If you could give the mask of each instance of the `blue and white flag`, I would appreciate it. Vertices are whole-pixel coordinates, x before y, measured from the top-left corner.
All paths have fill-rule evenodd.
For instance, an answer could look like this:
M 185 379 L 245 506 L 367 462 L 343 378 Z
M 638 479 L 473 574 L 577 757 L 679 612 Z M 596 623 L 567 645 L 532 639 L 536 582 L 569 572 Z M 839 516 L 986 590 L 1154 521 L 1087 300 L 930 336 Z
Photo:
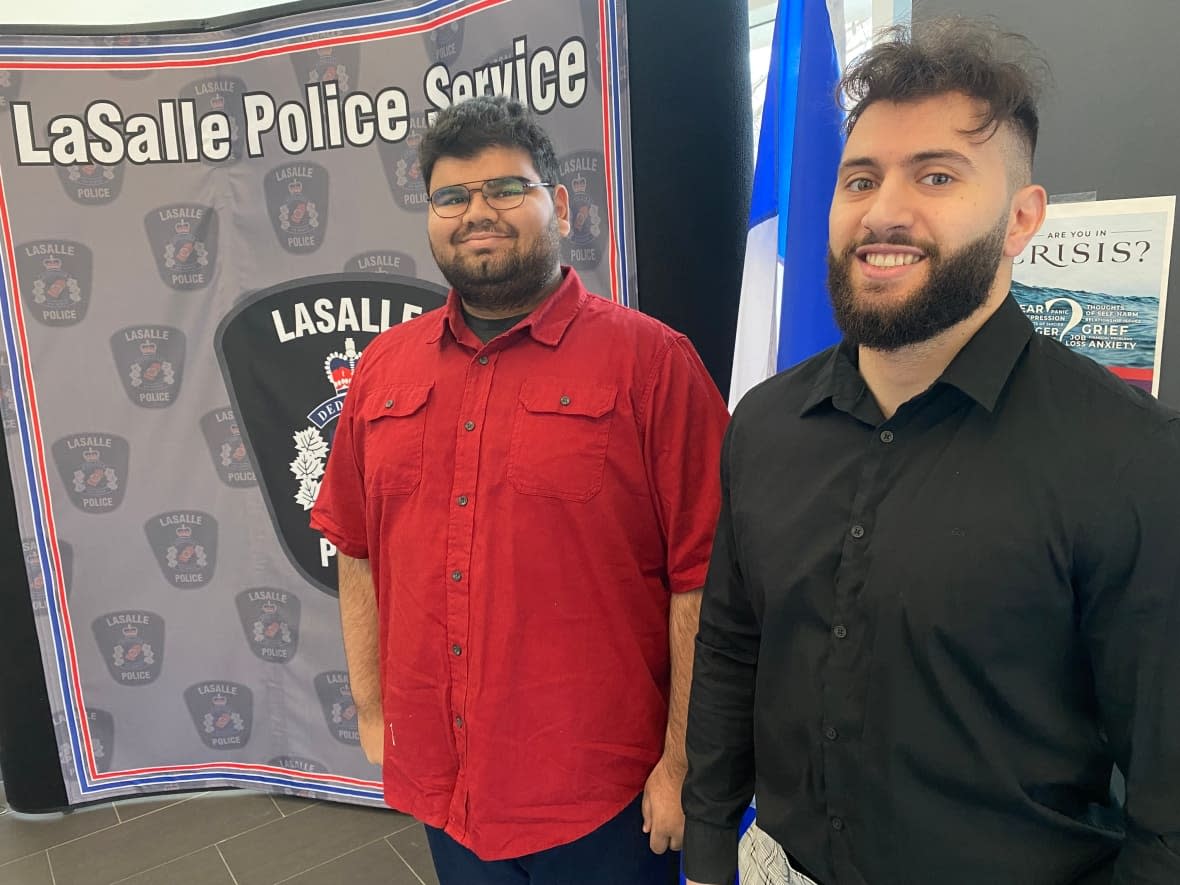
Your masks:
M 839 339 L 826 291 L 827 218 L 842 147 L 842 114 L 834 96 L 840 69 L 826 0 L 779 0 L 756 164 L 729 402 L 731 410 L 751 386 L 831 345 Z

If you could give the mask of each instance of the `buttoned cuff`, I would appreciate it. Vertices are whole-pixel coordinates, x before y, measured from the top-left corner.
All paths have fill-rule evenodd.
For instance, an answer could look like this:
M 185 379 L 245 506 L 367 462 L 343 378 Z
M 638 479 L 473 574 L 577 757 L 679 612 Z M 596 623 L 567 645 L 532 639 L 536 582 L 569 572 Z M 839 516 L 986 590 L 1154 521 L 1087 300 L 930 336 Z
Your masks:
M 731 885 L 737 871 L 738 841 L 738 829 L 728 827 L 718 827 L 701 821 L 686 819 L 683 846 L 683 855 L 686 878 L 707 885 Z

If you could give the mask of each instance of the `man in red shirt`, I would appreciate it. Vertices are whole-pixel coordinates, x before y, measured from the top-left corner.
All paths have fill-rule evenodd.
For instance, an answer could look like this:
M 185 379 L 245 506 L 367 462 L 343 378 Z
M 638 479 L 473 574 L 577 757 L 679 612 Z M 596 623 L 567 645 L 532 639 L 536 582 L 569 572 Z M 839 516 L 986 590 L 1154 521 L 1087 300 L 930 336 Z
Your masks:
M 560 238 L 570 232 L 569 194 L 560 183 L 553 145 L 522 105 L 504 98 L 475 98 L 440 113 L 419 148 L 421 169 L 430 190 L 429 239 L 437 264 L 452 286 L 446 307 L 384 332 L 364 352 L 345 403 L 311 524 L 339 549 L 340 602 L 346 652 L 363 747 L 370 761 L 382 764 L 386 802 L 423 821 L 442 885 L 493 883 L 640 885 L 669 882 L 683 832 L 684 719 L 700 600 L 719 503 L 717 462 L 727 414 L 720 396 L 688 340 L 657 321 L 588 293 L 573 270 L 559 266 Z

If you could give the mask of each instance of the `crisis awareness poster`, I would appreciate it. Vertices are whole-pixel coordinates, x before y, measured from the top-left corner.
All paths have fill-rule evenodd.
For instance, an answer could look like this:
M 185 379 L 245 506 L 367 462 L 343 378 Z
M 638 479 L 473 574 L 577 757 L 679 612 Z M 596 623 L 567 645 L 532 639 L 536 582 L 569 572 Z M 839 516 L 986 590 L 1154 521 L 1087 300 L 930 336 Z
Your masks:
M 1044 226 L 1015 262 L 1012 292 L 1039 334 L 1049 335 L 1105 366 L 1124 380 L 1157 396 L 1176 197 L 1163 197 L 1050 205 Z
M 626 303 L 633 290 L 625 26 L 620 0 L 401 0 L 361 4 L 184 32 L 0 37 L 0 402 L 28 581 L 33 606 L 69 799 L 75 803 L 130 793 L 233 785 L 366 803 L 380 803 L 379 772 L 361 754 L 339 627 L 334 548 L 307 527 L 355 364 L 379 332 L 440 307 L 447 291 L 426 243 L 427 191 L 416 156 L 423 132 L 437 111 L 477 94 L 511 94 L 534 110 L 552 135 L 576 217 L 562 257 L 602 296 Z

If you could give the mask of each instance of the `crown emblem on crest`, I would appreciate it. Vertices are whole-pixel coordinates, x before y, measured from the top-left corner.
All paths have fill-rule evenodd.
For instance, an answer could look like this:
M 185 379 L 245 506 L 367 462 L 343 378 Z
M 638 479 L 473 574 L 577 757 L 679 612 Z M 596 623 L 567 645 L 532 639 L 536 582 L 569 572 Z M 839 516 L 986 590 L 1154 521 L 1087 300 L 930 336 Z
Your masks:
M 579 173 L 579 174 L 575 176 L 571 183 L 573 192 L 576 194 L 583 194 L 586 192 L 588 184 L 587 179 Z
M 46 270 L 53 271 L 61 270 L 62 262 L 60 258 L 56 256 L 49 256 L 44 259 L 42 263 Z
M 330 353 L 325 360 L 325 373 L 334 386 L 338 394 L 343 394 L 347 392 L 350 386 L 354 370 L 360 355 L 355 348 L 355 341 L 351 338 L 346 338 L 344 353 L 336 352 Z
M 277 610 L 277 605 L 273 601 L 267 600 L 269 601 L 264 602 L 261 608 L 264 613 L 269 614 L 274 614 Z
M 82 454 L 85 461 L 89 463 L 97 463 L 100 458 L 100 454 L 95 448 L 89 448 L 84 450 Z
M 324 58 L 330 58 L 333 54 L 333 47 L 329 46 L 321 46 L 316 49 L 317 54 Z
M 302 182 L 298 179 L 294 179 L 288 183 L 288 191 L 293 195 L 297 195 L 302 193 L 303 187 Z
M 191 538 L 192 534 L 192 528 L 185 524 L 181 524 L 176 528 L 175 533 L 178 538 L 183 539 Z
M 190 232 L 190 224 L 185 218 L 180 220 L 175 223 L 175 231 L 179 234 L 186 234 Z
M 225 707 L 229 699 L 223 694 L 218 692 L 212 699 L 212 704 L 217 707 Z
M 210 105 L 213 110 L 222 110 L 225 105 L 225 98 L 219 93 L 212 96 L 210 100 Z
M 125 637 L 132 638 L 138 636 L 138 626 L 131 624 L 127 624 L 122 629 L 122 633 Z
M 153 356 L 157 351 L 157 345 L 155 341 L 146 340 L 140 343 L 139 348 L 141 352 L 144 356 Z
M 235 436 L 239 436 L 240 434 L 239 428 L 236 422 L 230 424 L 229 430 L 231 435 Z
M 343 698 L 352 699 L 352 693 L 349 686 L 345 685 L 340 687 L 340 693 Z

